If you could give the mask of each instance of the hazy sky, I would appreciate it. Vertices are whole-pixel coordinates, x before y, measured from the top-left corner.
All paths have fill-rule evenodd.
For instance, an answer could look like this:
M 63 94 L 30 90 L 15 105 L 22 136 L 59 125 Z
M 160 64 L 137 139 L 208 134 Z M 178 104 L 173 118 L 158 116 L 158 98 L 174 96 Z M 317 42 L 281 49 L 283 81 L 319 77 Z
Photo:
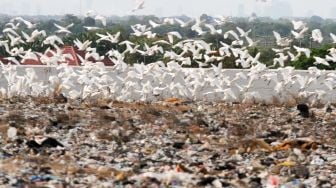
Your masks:
M 267 0 L 271 2 L 265 3 L 257 2 L 257 0 L 146 0 L 145 9 L 136 13 L 139 14 L 154 14 L 160 16 L 182 15 L 183 14 L 190 16 L 197 16 L 203 13 L 206 13 L 210 15 L 247 16 L 254 12 L 261 16 L 270 16 L 274 17 L 287 16 L 305 16 L 318 15 L 324 17 L 329 17 L 336 18 L 336 0 Z M 84 13 L 88 10 L 96 10 L 100 12 L 104 15 L 124 15 L 128 14 L 135 4 L 135 0 L 5 0 L 0 0 L 0 13 L 13 14 L 30 14 L 28 15 L 39 14 L 50 15 L 70 13 L 78 15 L 80 12 Z M 82 1 L 82 6 L 80 6 L 80 1 Z

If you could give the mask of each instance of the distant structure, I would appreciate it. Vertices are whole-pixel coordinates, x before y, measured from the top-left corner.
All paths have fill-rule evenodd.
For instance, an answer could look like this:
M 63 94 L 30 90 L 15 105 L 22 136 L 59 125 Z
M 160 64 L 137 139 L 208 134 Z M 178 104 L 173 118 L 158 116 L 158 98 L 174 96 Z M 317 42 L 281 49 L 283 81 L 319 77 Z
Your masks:
M 271 16 L 275 18 L 287 17 L 291 17 L 293 15 L 293 11 L 291 6 L 289 2 L 285 1 L 277 0 L 273 0 L 271 4 L 265 7 L 264 12 L 264 16 Z
M 82 57 L 84 60 L 85 55 L 85 51 L 82 51 L 78 50 L 72 46 L 64 46 L 62 50 L 63 50 L 62 54 L 65 55 L 70 54 L 71 56 L 71 58 L 66 58 L 66 62 L 58 62 L 58 64 L 65 63 L 66 63 L 71 66 L 81 66 L 82 64 L 78 56 Z M 22 62 L 22 65 L 46 65 L 42 63 L 40 59 L 38 61 L 31 59 L 29 59 Z M 106 55 L 105 58 L 100 62 L 102 62 L 106 65 L 104 66 L 113 66 L 114 64 Z M 5 59 L 5 57 L 0 57 L 0 61 L 4 63 L 5 64 L 15 64 L 15 63 Z M 91 61 L 95 63 L 93 58 L 89 58 L 88 61 Z M 52 57 L 52 53 L 47 53 L 47 56 Z
M 332 18 L 336 19 L 336 7 L 332 7 L 330 10 L 330 15 L 329 13 L 330 18 Z
M 35 9 L 36 15 L 41 15 L 41 8 L 39 4 L 37 3 L 35 8 L 36 10 Z
M 79 6 L 79 15 L 82 15 L 82 8 L 83 4 L 82 6 L 82 0 L 79 0 L 80 5 Z
M 238 13 L 237 11 L 238 15 L 236 16 L 241 17 L 245 17 L 246 16 L 245 13 L 245 8 L 244 4 L 239 4 L 238 9 Z
M 306 17 L 311 17 L 316 14 L 314 12 L 313 10 L 308 10 L 306 14 Z

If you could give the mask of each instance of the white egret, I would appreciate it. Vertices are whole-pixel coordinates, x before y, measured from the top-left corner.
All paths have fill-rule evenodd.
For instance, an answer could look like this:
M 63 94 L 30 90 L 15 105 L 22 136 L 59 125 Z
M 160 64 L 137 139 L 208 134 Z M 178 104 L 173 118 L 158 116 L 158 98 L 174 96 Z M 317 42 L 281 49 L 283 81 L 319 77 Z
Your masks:
M 179 32 L 175 31 L 171 31 L 173 32 L 169 32 L 167 33 L 169 42 L 172 44 L 174 43 L 174 37 L 176 37 L 180 39 L 182 39 L 182 36 Z
M 161 26 L 161 24 L 156 23 L 152 20 L 149 20 L 149 24 L 150 24 L 152 28 L 156 28 Z
M 191 22 L 192 21 L 189 21 L 185 22 L 180 19 L 176 18 L 175 17 L 175 21 L 179 24 L 180 27 L 184 28 L 188 26 Z
M 330 65 L 325 59 L 318 57 L 314 56 L 315 61 L 314 64 L 316 65 L 321 64 L 326 66 L 330 66 Z
M 332 39 L 334 44 L 336 43 L 336 35 L 332 33 L 330 33 L 330 35 Z
M 303 29 L 299 31 L 300 32 L 294 31 L 292 30 L 291 32 L 295 38 L 296 39 L 303 39 L 304 38 L 304 34 L 309 30 L 307 29 L 309 28 L 305 27 Z
M 85 26 L 83 27 L 88 31 L 96 31 L 102 29 L 98 27 Z
M 320 29 L 314 29 L 312 32 L 312 37 L 310 37 L 314 40 L 313 41 L 320 43 L 322 43 L 323 39 L 323 37 L 322 33 Z
M 4 28 L 2 32 L 5 34 L 11 34 L 18 37 L 19 35 L 16 30 L 15 30 L 12 28 L 5 28 L 5 30 Z
M 292 23 L 295 31 L 296 30 L 301 30 L 305 28 L 306 27 L 306 23 L 305 23 L 302 21 L 297 21 L 293 20 Z
M 20 25 L 22 24 L 19 22 L 15 24 L 11 22 L 7 23 L 5 25 L 7 28 L 8 26 L 12 29 L 14 30 L 18 30 Z
M 213 25 L 209 24 L 204 24 L 204 26 L 208 28 L 210 30 L 210 34 L 213 35 L 222 34 L 222 29 L 215 29 L 215 27 Z
M 240 38 L 237 33 L 232 30 L 230 30 L 224 33 L 224 38 L 226 39 L 230 36 L 228 35 L 234 36 L 232 37 L 236 40 L 240 40 Z
M 58 44 L 56 43 L 61 44 L 63 45 L 64 44 L 63 40 L 59 37 L 55 35 L 50 35 L 52 36 L 48 36 L 45 40 L 44 38 L 43 44 L 47 44 L 55 46 L 56 45 Z
M 94 19 L 100 21 L 103 26 L 106 27 L 107 23 L 107 21 L 106 17 L 105 17 L 101 15 L 96 15 Z
M 135 6 L 133 10 L 132 8 L 132 12 L 138 11 L 139 10 L 144 9 L 145 0 L 136 0 L 136 6 Z
M 248 37 L 249 33 L 253 30 L 249 29 L 248 31 L 245 31 L 239 27 L 236 27 L 236 28 L 240 35 L 240 37 Z
M 304 53 L 307 58 L 309 58 L 311 53 L 311 50 L 307 48 L 301 48 L 294 45 L 293 48 L 294 46 L 294 48 L 299 54 Z
M 12 47 L 16 45 L 22 44 L 26 44 L 25 43 L 22 39 L 21 36 L 15 37 L 9 34 L 8 35 L 8 36 L 10 40 L 10 46 Z
M 82 42 L 78 39 L 74 40 L 74 42 L 75 46 L 79 49 L 77 50 L 84 51 L 91 45 L 92 41 L 87 40 L 83 42 Z
M 276 40 L 277 45 L 283 47 L 290 46 L 290 45 L 292 42 L 292 40 L 287 38 L 282 38 L 280 34 L 278 32 L 274 31 L 273 32 L 274 36 Z
M 72 23 L 64 27 L 59 25 L 55 23 L 54 22 L 54 26 L 58 28 L 59 29 L 55 31 L 55 33 L 60 34 L 70 34 L 73 32 L 69 31 L 70 28 L 74 26 L 74 24 Z
M 28 29 L 34 29 L 36 26 L 36 24 L 34 24 L 31 22 L 26 20 L 21 17 L 18 17 L 14 18 L 14 20 L 19 21 L 23 23 L 27 26 Z
M 34 30 L 31 34 L 30 36 L 26 33 L 23 31 L 22 32 L 23 37 L 25 38 L 27 43 L 31 43 L 36 41 L 36 39 L 40 37 L 41 35 L 41 37 L 45 37 L 47 36 L 45 31 L 44 30 L 38 31 L 40 30 Z

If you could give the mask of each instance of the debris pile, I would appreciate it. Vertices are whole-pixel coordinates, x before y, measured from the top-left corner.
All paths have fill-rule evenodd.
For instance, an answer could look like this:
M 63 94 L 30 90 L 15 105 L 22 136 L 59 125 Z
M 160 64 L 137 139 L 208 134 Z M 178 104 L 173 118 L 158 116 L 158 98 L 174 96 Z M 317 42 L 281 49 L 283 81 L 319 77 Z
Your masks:
M 274 187 L 336 187 L 336 113 L 331 110 L 309 108 L 309 117 L 301 115 L 308 109 L 302 106 L 282 107 L 262 105 L 192 102 L 174 99 L 153 103 L 128 103 L 112 101 L 96 101 L 92 102 L 70 101 L 63 103 L 26 98 L 0 101 L 0 160 L 0 184 L 13 187 L 32 186 L 85 187 L 152 187 L 161 186 L 184 187 L 259 187 L 263 186 Z

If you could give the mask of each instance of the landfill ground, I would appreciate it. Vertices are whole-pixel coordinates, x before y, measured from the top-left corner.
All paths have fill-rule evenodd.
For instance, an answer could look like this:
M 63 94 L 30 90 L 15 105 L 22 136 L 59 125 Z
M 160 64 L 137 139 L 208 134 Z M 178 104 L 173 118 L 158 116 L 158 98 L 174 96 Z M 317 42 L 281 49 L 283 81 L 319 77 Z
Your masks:
M 89 101 L 68 101 L 64 98 L 51 99 L 45 98 L 16 98 L 0 100 L 0 187 L 217 187 L 336 187 L 336 109 L 332 106 L 315 108 L 298 107 L 296 103 L 289 106 L 279 105 L 275 106 L 255 104 L 192 102 L 175 99 L 152 103 L 129 103 L 103 100 Z

